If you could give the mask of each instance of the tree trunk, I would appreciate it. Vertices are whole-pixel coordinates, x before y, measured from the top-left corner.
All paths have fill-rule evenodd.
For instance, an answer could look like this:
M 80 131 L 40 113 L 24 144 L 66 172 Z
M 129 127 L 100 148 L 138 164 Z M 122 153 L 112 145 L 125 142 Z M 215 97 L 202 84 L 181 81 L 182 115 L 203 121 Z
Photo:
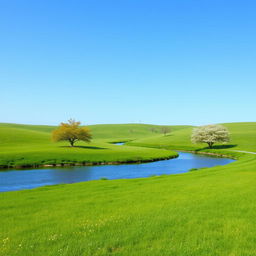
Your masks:
M 73 140 L 69 140 L 69 141 L 71 145 L 72 148 L 74 145 L 74 141 Z
M 209 142 L 207 143 L 210 149 L 211 147 L 212 149 L 212 147 L 214 143 L 213 142 Z

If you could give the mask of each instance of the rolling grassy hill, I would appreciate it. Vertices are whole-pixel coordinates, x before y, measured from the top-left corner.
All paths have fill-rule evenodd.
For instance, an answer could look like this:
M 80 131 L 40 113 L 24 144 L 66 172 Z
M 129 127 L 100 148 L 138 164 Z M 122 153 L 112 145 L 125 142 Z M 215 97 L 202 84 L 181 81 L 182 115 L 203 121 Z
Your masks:
M 154 159 L 164 159 L 176 156 L 176 153 L 165 150 L 152 149 L 139 147 L 134 147 L 124 146 L 120 147 L 109 143 L 111 142 L 127 141 L 154 135 L 159 134 L 162 126 L 137 124 L 107 125 L 97 125 L 89 126 L 93 135 L 93 141 L 89 144 L 81 142 L 77 143 L 77 147 L 72 148 L 68 147 L 68 143 L 55 143 L 51 142 L 51 131 L 57 127 L 52 126 L 34 125 L 4 124 L 0 124 L 0 166 L 4 167 L 23 166 L 34 166 L 56 164 L 69 164 L 73 163 L 80 164 L 86 164 L 104 162 L 122 162 L 145 161 L 150 161 Z M 185 128 L 187 126 L 171 126 L 171 130 L 177 130 Z
M 196 150 L 205 148 L 208 145 L 204 144 L 199 144 L 195 145 L 190 142 L 190 138 L 192 131 L 193 127 L 187 127 L 189 128 L 180 129 L 172 132 L 166 136 L 161 135 L 157 135 L 149 137 L 138 139 L 128 143 L 128 145 L 132 145 L 152 147 L 160 147 L 172 149 Z M 215 145 L 214 149 L 219 149 L 240 150 L 244 150 L 256 152 L 256 136 L 255 138 L 256 130 L 256 122 L 252 122 L 250 123 L 227 123 L 222 125 L 228 128 L 231 134 L 231 141 L 226 145 Z
M 256 151 L 256 123 L 234 123 L 226 125 L 232 133 L 232 140 L 230 144 L 235 146 L 210 150 L 204 149 L 204 145 L 191 145 L 188 139 L 192 128 L 184 128 L 174 131 L 168 137 L 158 134 L 134 140 L 131 144 L 156 147 L 203 150 L 236 155 L 239 160 L 228 165 L 209 168 L 177 175 L 164 175 L 150 178 L 121 180 L 104 180 L 43 187 L 31 190 L 0 193 L 0 256 L 54 256 L 58 255 L 67 256 L 85 256 L 90 255 L 104 256 L 108 255 L 127 256 L 149 255 L 156 256 L 256 256 L 256 250 L 256 155 L 239 153 L 230 150 Z M 50 144 L 40 135 L 42 131 L 35 132 L 31 145 L 36 141 L 44 141 L 47 149 Z M 100 134 L 97 142 L 106 145 L 108 138 Z M 124 134 L 115 132 L 118 136 L 111 136 L 111 141 L 116 138 L 130 139 Z M 14 140 L 13 146 L 9 146 L 9 150 L 16 148 Z M 19 145 L 24 145 L 20 137 Z M 2 148 L 8 148 L 8 142 Z M 100 142 L 100 135 L 104 142 Z
M 159 125 L 141 124 L 100 124 L 98 125 L 90 125 L 88 126 L 92 132 L 94 139 L 115 140 L 123 139 L 127 140 L 131 140 L 137 138 L 148 137 L 157 134 L 161 134 L 161 128 L 164 127 Z M 23 129 L 27 131 L 45 132 L 49 134 L 52 130 L 56 128 L 56 126 L 40 125 L 13 124 L 5 123 L 0 123 L 0 127 L 1 129 L 5 128 L 10 129 L 17 129 L 19 131 Z M 172 126 L 167 126 L 173 131 L 175 131 L 189 127 L 193 127 L 188 125 L 174 125 Z M 16 142 L 16 140 L 13 141 Z

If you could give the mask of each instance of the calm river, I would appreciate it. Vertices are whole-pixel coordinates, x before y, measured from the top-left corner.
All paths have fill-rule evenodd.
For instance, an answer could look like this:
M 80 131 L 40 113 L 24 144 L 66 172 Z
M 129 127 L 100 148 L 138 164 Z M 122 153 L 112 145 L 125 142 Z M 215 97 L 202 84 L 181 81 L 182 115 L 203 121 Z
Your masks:
M 180 157 L 173 159 L 141 164 L 132 164 L 112 165 L 71 167 L 34 169 L 20 170 L 6 170 L 0 171 L 0 191 L 10 191 L 28 189 L 34 188 L 46 185 L 73 183 L 92 180 L 97 180 L 102 178 L 113 179 L 124 179 L 146 177 L 154 175 L 171 174 L 177 174 L 186 172 L 193 168 L 212 167 L 218 165 L 225 165 L 234 161 L 226 158 L 219 158 L 200 155 L 190 153 L 178 152 Z

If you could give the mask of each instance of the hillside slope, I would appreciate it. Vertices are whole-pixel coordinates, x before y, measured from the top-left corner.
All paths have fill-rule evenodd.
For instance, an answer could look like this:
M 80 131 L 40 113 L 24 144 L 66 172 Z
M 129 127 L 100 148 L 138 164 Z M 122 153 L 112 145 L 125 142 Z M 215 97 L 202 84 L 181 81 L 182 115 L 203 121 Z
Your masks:
M 127 144 L 132 145 L 143 146 L 174 149 L 193 150 L 203 149 L 208 146 L 205 144 L 198 144 L 196 145 L 191 143 L 190 138 L 193 128 L 189 127 L 189 128 L 180 129 L 172 132 L 166 136 L 164 136 L 161 134 L 145 138 L 135 140 Z M 228 143 L 223 145 L 221 144 L 215 144 L 214 148 L 217 149 L 242 150 L 246 150 L 256 152 L 256 122 L 252 122 L 248 123 L 230 123 L 222 124 L 228 128 L 231 134 L 231 141 Z
M 152 125 L 136 124 L 108 125 L 97 125 L 89 126 L 93 135 L 93 139 L 91 143 L 78 142 L 74 148 L 70 148 L 68 142 L 54 143 L 51 140 L 51 131 L 57 127 L 52 126 L 34 125 L 6 124 L 0 124 L 0 167 L 12 167 L 17 166 L 22 167 L 46 165 L 81 164 L 114 163 L 145 161 L 150 161 L 158 159 L 166 159 L 178 155 L 174 152 L 164 150 L 136 147 L 122 146 L 122 147 L 111 144 L 109 142 L 126 141 L 149 136 L 161 133 L 161 126 Z M 187 126 L 171 126 L 171 130 L 177 130 L 185 128 Z

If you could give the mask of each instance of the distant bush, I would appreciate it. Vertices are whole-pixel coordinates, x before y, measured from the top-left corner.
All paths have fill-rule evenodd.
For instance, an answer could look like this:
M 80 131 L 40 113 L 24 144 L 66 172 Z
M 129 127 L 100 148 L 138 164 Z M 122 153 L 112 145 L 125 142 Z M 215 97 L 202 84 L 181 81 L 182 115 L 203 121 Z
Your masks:
M 198 168 L 193 168 L 189 169 L 189 171 L 196 171 L 200 169 Z

